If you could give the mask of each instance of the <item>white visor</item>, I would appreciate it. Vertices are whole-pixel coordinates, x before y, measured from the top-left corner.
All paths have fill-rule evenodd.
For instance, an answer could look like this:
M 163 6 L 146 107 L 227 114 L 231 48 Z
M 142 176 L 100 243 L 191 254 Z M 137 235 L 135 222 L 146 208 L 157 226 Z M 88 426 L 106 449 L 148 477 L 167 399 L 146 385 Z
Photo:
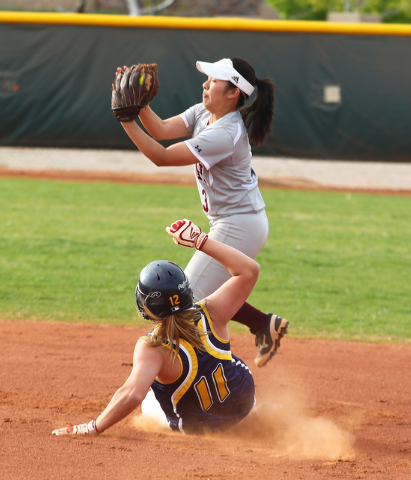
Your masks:
M 239 72 L 234 69 L 231 59 L 226 58 L 214 63 L 210 63 L 197 61 L 196 66 L 199 71 L 205 74 L 209 77 L 220 80 L 230 81 L 235 85 L 242 91 L 249 96 L 254 92 L 254 88 Z

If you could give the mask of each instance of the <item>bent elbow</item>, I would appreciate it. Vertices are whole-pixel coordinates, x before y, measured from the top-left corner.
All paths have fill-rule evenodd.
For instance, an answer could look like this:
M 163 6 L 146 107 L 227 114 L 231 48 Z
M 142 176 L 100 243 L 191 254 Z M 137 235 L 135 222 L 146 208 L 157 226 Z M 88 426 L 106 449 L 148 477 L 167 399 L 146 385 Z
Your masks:
M 157 167 L 170 166 L 169 159 L 169 154 L 167 150 L 168 149 L 163 149 L 151 158 L 150 159 Z
M 131 396 L 130 394 L 128 401 L 129 399 L 130 405 L 131 405 L 135 408 L 140 405 L 143 401 L 145 397 L 139 394 L 132 394 Z
M 165 140 L 164 139 L 164 138 L 161 134 L 157 133 L 156 132 L 153 136 L 152 134 L 152 138 L 157 141 Z
M 254 277 L 256 282 L 259 276 L 260 270 L 260 265 L 256 262 L 254 260 L 253 264 L 254 262 L 253 268 L 251 270 L 253 277 L 253 279 Z
M 154 158 L 150 160 L 152 161 L 152 162 L 155 166 L 160 167 L 162 166 L 162 162 L 161 162 L 156 158 Z

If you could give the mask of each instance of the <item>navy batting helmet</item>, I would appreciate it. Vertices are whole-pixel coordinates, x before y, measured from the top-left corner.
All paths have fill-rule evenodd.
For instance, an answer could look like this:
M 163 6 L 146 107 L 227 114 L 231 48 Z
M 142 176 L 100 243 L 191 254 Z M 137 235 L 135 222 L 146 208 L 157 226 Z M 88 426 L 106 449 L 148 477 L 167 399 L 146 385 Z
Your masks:
M 144 318 L 152 320 L 147 314 L 147 312 L 155 317 L 163 318 L 178 312 L 190 309 L 193 305 L 193 293 L 188 279 L 183 270 L 173 262 L 159 260 L 150 263 L 141 271 L 135 293 L 137 305 L 140 312 Z

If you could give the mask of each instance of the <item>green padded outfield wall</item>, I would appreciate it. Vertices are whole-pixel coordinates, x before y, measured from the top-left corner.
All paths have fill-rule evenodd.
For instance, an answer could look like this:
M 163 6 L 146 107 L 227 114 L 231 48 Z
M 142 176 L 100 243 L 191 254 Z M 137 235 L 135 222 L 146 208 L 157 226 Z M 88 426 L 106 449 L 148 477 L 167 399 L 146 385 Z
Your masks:
M 0 12 L 0 145 L 17 146 L 115 148 L 135 148 L 110 111 L 111 86 L 117 66 L 155 62 L 159 65 L 160 90 L 151 107 L 163 118 L 175 115 L 202 99 L 202 83 L 205 77 L 195 69 L 195 60 L 215 61 L 221 58 L 239 56 L 251 62 L 259 77 L 271 76 L 277 87 L 277 107 L 271 135 L 263 147 L 254 150 L 256 154 L 305 158 L 398 161 L 411 161 L 411 25 L 332 24 L 325 22 L 292 22 L 234 19 L 193 19 L 169 17 L 136 17 L 97 15 Z

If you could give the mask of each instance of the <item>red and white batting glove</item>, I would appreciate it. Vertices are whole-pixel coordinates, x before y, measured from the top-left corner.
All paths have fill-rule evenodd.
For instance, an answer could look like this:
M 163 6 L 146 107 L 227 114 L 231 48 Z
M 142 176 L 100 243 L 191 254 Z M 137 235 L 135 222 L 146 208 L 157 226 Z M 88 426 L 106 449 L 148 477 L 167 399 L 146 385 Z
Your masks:
M 196 248 L 197 250 L 201 250 L 204 244 L 208 238 L 208 235 L 202 232 L 202 229 L 189 220 L 185 219 L 183 220 L 179 220 L 173 223 L 170 227 L 166 227 L 166 231 L 172 236 L 175 243 L 181 245 L 192 248 Z
M 53 435 L 66 435 L 71 434 L 76 435 L 74 434 L 81 435 L 95 435 L 101 433 L 97 429 L 96 424 L 96 420 L 93 420 L 88 423 L 86 423 L 65 428 L 57 429 L 52 432 Z

